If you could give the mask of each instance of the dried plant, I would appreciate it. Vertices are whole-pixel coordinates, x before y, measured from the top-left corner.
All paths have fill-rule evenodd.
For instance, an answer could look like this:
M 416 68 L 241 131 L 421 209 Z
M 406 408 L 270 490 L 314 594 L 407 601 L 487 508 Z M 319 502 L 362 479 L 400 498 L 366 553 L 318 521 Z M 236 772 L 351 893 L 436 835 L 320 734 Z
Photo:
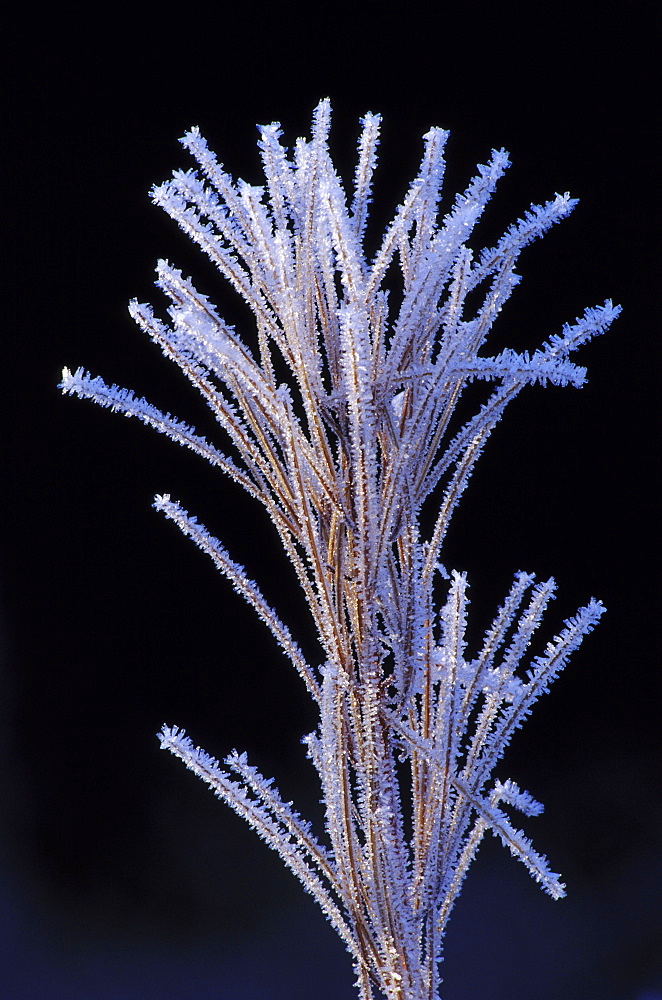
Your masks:
M 363 119 L 351 207 L 328 151 L 330 104 L 324 99 L 315 110 L 311 141 L 298 140 L 289 157 L 276 123 L 260 129 L 266 188 L 230 180 L 195 128 L 182 139 L 203 173 L 177 171 L 152 197 L 205 252 L 249 305 L 257 327 L 254 350 L 222 320 L 208 300 L 168 262 L 158 262 L 158 285 L 171 301 L 169 325 L 134 300 L 130 314 L 199 389 L 235 448 L 234 459 L 143 399 L 81 371 L 64 371 L 62 389 L 144 421 L 219 467 L 266 507 L 303 589 L 323 652 L 319 666 L 308 663 L 289 630 L 217 539 L 166 494 L 154 503 L 204 550 L 258 613 L 290 658 L 319 709 L 319 728 L 304 739 L 323 788 L 327 832 L 321 840 L 245 757 L 233 751 L 222 768 L 176 727 L 163 727 L 160 744 L 175 753 L 275 849 L 321 907 L 353 957 L 360 1000 L 382 994 L 390 1000 L 430 1000 L 439 996 L 441 948 L 449 914 L 485 831 L 494 832 L 554 898 L 564 895 L 564 886 L 503 810 L 506 805 L 535 816 L 543 807 L 513 783 L 492 776 L 512 735 L 605 609 L 592 599 L 536 657 L 526 653 L 555 587 L 520 571 L 478 650 L 466 653 L 467 579 L 440 564 L 449 521 L 487 438 L 510 401 L 529 383 L 581 386 L 586 371 L 567 360 L 571 351 L 606 328 L 619 311 L 607 301 L 549 339 L 531 355 L 506 350 L 492 357 L 479 354 L 497 314 L 519 279 L 513 270 L 521 249 L 570 212 L 575 203 L 566 194 L 534 207 L 476 260 L 466 243 L 509 160 L 497 150 L 438 224 L 446 132 L 436 127 L 427 132 L 421 168 L 369 264 L 362 250 L 381 120 L 374 114 Z M 465 386 L 475 378 L 497 383 L 476 414 L 452 434 L 449 421 Z M 439 509 L 429 538 L 421 535 L 421 507 L 435 493 Z M 396 307 L 383 287 L 397 262 L 402 278 Z M 467 316 L 466 298 L 477 289 L 478 308 Z M 435 588 L 446 593 L 441 607 L 435 606 Z

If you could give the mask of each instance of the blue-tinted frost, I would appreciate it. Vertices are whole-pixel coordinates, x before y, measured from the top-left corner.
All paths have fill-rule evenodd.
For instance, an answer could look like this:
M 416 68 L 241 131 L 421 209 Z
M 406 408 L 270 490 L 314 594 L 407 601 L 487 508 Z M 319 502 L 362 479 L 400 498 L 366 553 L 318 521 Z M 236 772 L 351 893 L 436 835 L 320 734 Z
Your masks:
M 586 371 L 569 360 L 571 351 L 605 330 L 620 310 L 609 302 L 591 309 L 529 352 L 483 352 L 490 329 L 520 277 L 513 270 L 522 249 L 569 213 L 577 203 L 566 194 L 529 209 L 492 247 L 475 254 L 466 244 L 509 161 L 504 150 L 494 152 L 444 218 L 438 219 L 447 132 L 433 127 L 424 137 L 422 165 L 370 262 L 363 251 L 381 122 L 377 114 L 363 118 L 352 194 L 347 196 L 329 155 L 330 104 L 326 99 L 315 110 L 311 138 L 286 151 L 277 123 L 260 129 L 265 187 L 232 182 L 195 128 L 181 140 L 200 165 L 154 188 L 153 198 L 203 250 L 250 307 L 257 327 L 253 347 L 222 320 L 209 300 L 170 263 L 159 261 L 156 282 L 170 301 L 168 324 L 144 304 L 131 303 L 133 317 L 200 391 L 234 451 L 230 458 L 183 423 L 131 393 L 79 371 L 63 373 L 62 389 L 146 422 L 222 469 L 266 507 L 304 591 L 322 649 L 319 663 L 308 663 L 286 625 L 218 540 L 166 494 L 154 503 L 206 552 L 263 619 L 301 676 L 319 711 L 319 727 L 304 740 L 321 782 L 327 826 L 318 836 L 243 755 L 231 753 L 223 768 L 175 727 L 163 727 L 161 745 L 176 754 L 273 847 L 322 908 L 354 959 L 360 1000 L 382 994 L 390 1000 L 437 999 L 442 941 L 450 911 L 485 831 L 493 832 L 554 898 L 564 894 L 564 885 L 503 809 L 508 806 L 535 817 L 543 807 L 511 781 L 495 779 L 494 770 L 514 733 L 605 609 L 591 599 L 540 652 L 528 653 L 554 590 L 554 580 L 534 584 L 534 576 L 520 571 L 478 650 L 467 649 L 468 581 L 441 566 L 447 526 L 488 437 L 507 405 L 527 383 L 582 386 Z M 495 384 L 483 405 L 451 438 L 448 425 L 464 387 L 475 378 Z M 438 514 L 429 537 L 421 536 L 419 511 L 436 490 Z M 396 265 L 401 275 L 401 296 L 381 286 Z M 448 582 L 441 607 L 434 600 L 437 572 Z M 411 773 L 403 786 L 399 776 L 404 763 Z

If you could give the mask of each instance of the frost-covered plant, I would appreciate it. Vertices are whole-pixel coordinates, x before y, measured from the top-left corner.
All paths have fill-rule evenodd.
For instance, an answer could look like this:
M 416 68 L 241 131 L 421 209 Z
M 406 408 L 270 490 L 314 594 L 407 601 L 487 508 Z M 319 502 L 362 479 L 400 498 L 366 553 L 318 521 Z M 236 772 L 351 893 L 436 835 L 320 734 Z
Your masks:
M 526 653 L 555 587 L 520 571 L 478 650 L 466 650 L 467 579 L 440 564 L 448 523 L 488 436 L 510 401 L 529 383 L 581 386 L 586 371 L 567 360 L 571 351 L 605 329 L 619 311 L 609 302 L 590 310 L 530 354 L 505 350 L 493 357 L 480 353 L 488 332 L 518 279 L 513 269 L 521 249 L 570 212 L 575 202 L 565 194 L 531 210 L 476 259 L 466 242 L 509 161 L 496 150 L 442 220 L 437 222 L 447 133 L 436 127 L 427 132 L 421 167 L 370 262 L 363 248 L 381 118 L 368 113 L 362 123 L 351 205 L 329 155 L 330 104 L 324 99 L 315 110 L 311 140 L 298 140 L 291 154 L 281 145 L 277 123 L 260 129 L 266 187 L 231 181 L 195 128 L 182 139 L 203 173 L 178 171 L 152 197 L 205 252 L 252 309 L 257 327 L 253 349 L 223 321 L 206 297 L 171 264 L 159 261 L 157 284 L 171 301 L 169 325 L 134 300 L 130 314 L 201 392 L 236 451 L 229 457 L 179 421 L 130 393 L 83 372 L 64 370 L 62 389 L 140 419 L 206 458 L 265 506 L 299 578 L 323 650 L 319 666 L 308 662 L 287 627 L 222 544 L 167 494 L 154 503 L 204 550 L 260 615 L 295 666 L 319 711 L 319 727 L 304 740 L 320 779 L 326 813 L 326 835 L 319 837 L 245 757 L 233 751 L 222 768 L 176 727 L 163 727 L 160 744 L 175 753 L 275 849 L 321 907 L 353 957 L 360 1000 L 383 994 L 390 1000 L 431 1000 L 439 995 L 442 940 L 452 906 L 485 831 L 492 830 L 555 899 L 565 887 L 506 814 L 504 805 L 535 816 L 543 807 L 513 783 L 492 774 L 512 735 L 605 609 L 593 599 L 532 659 Z M 477 413 L 451 435 L 450 419 L 465 386 L 476 378 L 497 384 Z M 422 537 L 420 522 L 423 502 L 435 492 L 439 509 L 430 537 Z M 396 261 L 402 276 L 397 305 L 382 285 Z M 465 299 L 478 288 L 477 309 L 468 314 Z M 435 586 L 446 592 L 440 607 L 435 604 Z

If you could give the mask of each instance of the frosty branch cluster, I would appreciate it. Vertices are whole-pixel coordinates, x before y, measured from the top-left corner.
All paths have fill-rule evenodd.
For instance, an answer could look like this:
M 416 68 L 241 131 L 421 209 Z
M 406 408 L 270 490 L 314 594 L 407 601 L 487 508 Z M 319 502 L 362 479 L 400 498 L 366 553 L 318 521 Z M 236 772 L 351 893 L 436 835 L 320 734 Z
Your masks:
M 517 281 L 514 267 L 523 248 L 570 212 L 575 202 L 565 194 L 529 210 L 494 246 L 475 256 L 466 244 L 509 160 L 496 150 L 442 219 L 438 220 L 447 132 L 435 127 L 426 134 L 421 167 L 371 260 L 366 260 L 364 241 L 380 127 L 378 115 L 363 118 L 352 194 L 348 198 L 328 152 L 330 105 L 325 99 L 315 110 L 311 138 L 285 149 L 278 124 L 262 127 L 259 144 L 266 181 L 262 188 L 231 180 L 195 128 L 181 140 L 200 170 L 180 171 L 152 192 L 154 199 L 199 246 L 250 307 L 256 324 L 252 346 L 221 318 L 207 298 L 170 263 L 159 261 L 157 284 L 170 301 L 168 323 L 156 317 L 149 306 L 132 302 L 130 314 L 203 394 L 234 450 L 230 455 L 132 393 L 84 373 L 64 371 L 63 389 L 144 421 L 216 465 L 265 506 L 297 575 L 320 638 L 320 664 L 308 662 L 287 627 L 222 544 L 167 494 L 154 503 L 204 550 L 261 617 L 295 667 L 319 709 L 319 726 L 305 741 L 322 786 L 327 830 L 318 837 L 244 757 L 232 752 L 223 766 L 192 744 L 182 729 L 164 727 L 160 740 L 275 848 L 325 912 L 354 960 L 360 999 L 431 1000 L 439 996 L 439 959 L 448 916 L 485 831 L 492 830 L 553 897 L 563 896 L 563 884 L 507 815 L 505 806 L 533 816 L 543 808 L 513 783 L 492 775 L 511 737 L 604 610 L 592 600 L 533 658 L 527 652 L 555 587 L 519 571 L 479 650 L 466 651 L 467 579 L 440 565 L 447 526 L 485 443 L 510 401 L 529 383 L 581 386 L 586 372 L 568 359 L 572 351 L 606 328 L 619 311 L 609 302 L 590 310 L 530 353 L 482 353 L 489 330 Z M 477 378 L 494 384 L 484 403 L 460 430 L 449 433 L 451 416 L 466 384 Z M 434 491 L 438 512 L 431 533 L 422 538 L 420 519 L 423 503 Z M 402 279 L 397 305 L 383 287 L 397 267 Z M 446 595 L 440 607 L 433 594 L 442 586 Z

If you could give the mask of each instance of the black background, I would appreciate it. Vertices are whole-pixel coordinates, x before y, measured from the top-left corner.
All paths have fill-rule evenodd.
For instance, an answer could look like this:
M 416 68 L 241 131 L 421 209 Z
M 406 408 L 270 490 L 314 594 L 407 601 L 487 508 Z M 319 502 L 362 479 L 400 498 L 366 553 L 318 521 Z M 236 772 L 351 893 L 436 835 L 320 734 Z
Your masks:
M 582 390 L 529 388 L 510 408 L 488 447 L 452 526 L 444 561 L 469 573 L 476 643 L 518 568 L 557 578 L 560 594 L 548 615 L 544 639 L 593 594 L 604 600 L 609 612 L 516 738 L 498 773 L 515 779 L 548 806 L 543 818 L 525 821 L 526 831 L 568 882 L 569 898 L 554 904 L 496 842 L 486 842 L 451 921 L 444 970 L 444 1000 L 652 1000 L 662 995 L 659 959 L 660 808 L 656 782 L 659 654 L 655 516 L 659 383 L 656 215 L 659 124 L 652 109 L 653 5 L 494 6 L 360 3 L 303 6 L 291 4 L 106 7 L 46 14 L 20 9 L 7 37 L 4 136 L 6 238 L 3 355 L 1 630 L 0 995 L 17 1000 L 175 1000 L 351 1000 L 350 961 L 313 903 L 254 835 L 173 759 L 159 752 L 155 734 L 164 721 L 186 726 L 194 740 L 216 755 L 242 748 L 307 815 L 319 815 L 319 793 L 299 740 L 316 722 L 302 686 L 268 634 L 201 553 L 149 506 L 155 492 L 170 492 L 228 544 L 314 656 L 304 608 L 263 511 L 199 460 L 139 425 L 58 393 L 61 366 L 86 366 L 214 435 L 205 406 L 130 321 L 125 307 L 130 296 L 162 306 L 152 284 L 154 262 L 163 255 L 185 270 L 237 325 L 247 320 L 233 293 L 148 198 L 149 187 L 189 160 L 176 139 L 196 123 L 232 174 L 260 183 L 255 123 L 282 120 L 288 143 L 308 131 L 312 107 L 327 94 L 334 106 L 333 152 L 346 179 L 351 177 L 359 117 L 369 109 L 385 116 L 372 239 L 401 199 L 421 155 L 421 135 L 434 123 L 450 129 L 445 205 L 494 147 L 506 146 L 513 162 L 473 240 L 476 248 L 490 243 L 529 206 L 568 189 L 581 203 L 570 218 L 522 255 L 520 285 L 496 326 L 491 347 L 533 348 L 589 307 L 612 297 L 624 311 L 609 333 L 580 351 L 590 379 Z

